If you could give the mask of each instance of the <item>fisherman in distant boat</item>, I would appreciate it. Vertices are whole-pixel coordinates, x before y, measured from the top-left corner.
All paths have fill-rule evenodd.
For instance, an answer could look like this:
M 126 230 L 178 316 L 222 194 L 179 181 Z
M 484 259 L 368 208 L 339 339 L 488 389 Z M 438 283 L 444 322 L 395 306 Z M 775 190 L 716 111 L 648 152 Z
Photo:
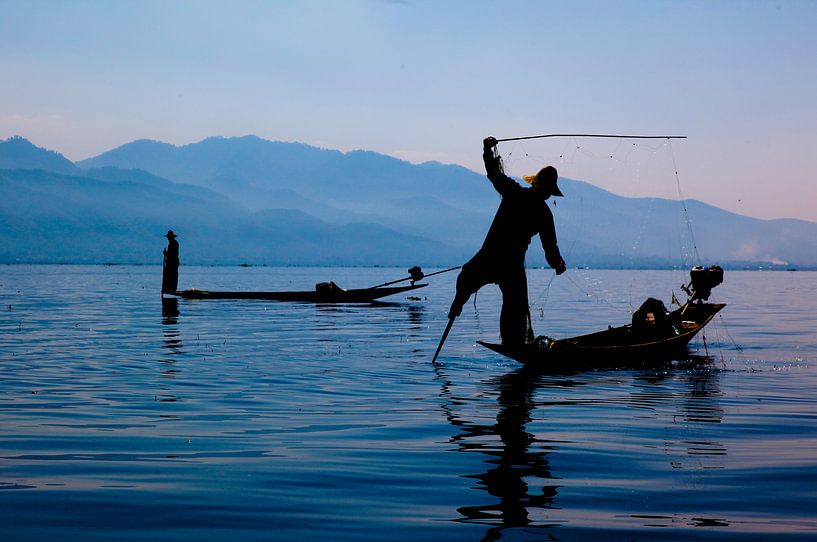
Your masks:
M 503 299 L 500 320 L 500 332 L 503 344 L 513 346 L 532 340 L 525 267 L 525 255 L 532 236 L 539 234 L 547 262 L 559 275 L 565 272 L 566 266 L 558 247 L 553 217 L 545 201 L 551 196 L 564 196 L 557 185 L 558 174 L 554 167 L 546 166 L 534 175 L 522 177 L 531 187 L 525 189 L 504 173 L 501 158 L 496 150 L 497 140 L 491 136 L 483 140 L 484 151 L 483 155 L 487 176 L 502 199 L 482 246 L 473 258 L 463 265 L 456 284 L 456 294 L 449 311 L 449 323 L 459 316 L 467 300 L 483 286 L 490 283 L 497 284 L 501 290 Z
M 170 229 L 165 236 L 168 240 L 168 245 L 163 251 L 164 258 L 163 265 L 162 293 L 174 293 L 177 291 L 178 279 L 179 255 L 179 245 L 176 239 L 177 235 Z

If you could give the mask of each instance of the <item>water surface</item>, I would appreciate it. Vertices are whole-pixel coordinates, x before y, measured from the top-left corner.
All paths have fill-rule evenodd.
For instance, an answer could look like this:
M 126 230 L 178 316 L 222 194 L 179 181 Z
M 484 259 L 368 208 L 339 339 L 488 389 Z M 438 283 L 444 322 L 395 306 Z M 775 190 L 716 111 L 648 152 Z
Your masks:
M 475 340 L 498 340 L 498 290 L 487 286 L 456 322 L 437 368 L 428 363 L 444 327 L 455 274 L 429 278 L 430 286 L 374 305 L 319 305 L 257 301 L 160 301 L 160 268 L 120 266 L 3 266 L 0 271 L 0 535 L 2 540 L 241 540 L 580 540 L 817 539 L 817 315 L 817 272 L 729 272 L 711 300 L 729 304 L 691 347 L 705 361 L 649 370 L 612 370 L 557 374 L 528 370 L 475 344 Z M 622 324 L 648 295 L 668 301 L 687 276 L 679 272 L 574 270 L 554 279 L 551 270 L 529 270 L 535 331 L 560 338 Z M 258 290 L 310 289 L 318 281 L 333 280 L 343 287 L 363 287 L 406 276 L 404 269 L 349 269 L 181 267 L 181 287 Z

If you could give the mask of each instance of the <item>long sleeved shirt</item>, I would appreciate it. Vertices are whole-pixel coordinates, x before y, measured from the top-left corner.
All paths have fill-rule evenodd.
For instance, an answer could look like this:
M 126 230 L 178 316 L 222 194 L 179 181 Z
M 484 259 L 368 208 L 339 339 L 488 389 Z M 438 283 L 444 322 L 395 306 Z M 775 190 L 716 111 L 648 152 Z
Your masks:
M 165 258 L 166 264 L 170 266 L 174 266 L 178 267 L 179 263 L 179 244 L 175 238 L 169 238 L 168 245 L 164 251 Z
M 538 233 L 545 253 L 546 260 L 553 269 L 557 268 L 562 260 L 558 246 L 552 214 L 546 203 L 542 192 L 533 188 L 524 188 L 502 172 L 499 157 L 495 155 L 492 149 L 486 149 L 483 155 L 487 176 L 502 199 L 480 251 L 487 255 L 517 259 L 523 259 L 532 237 Z

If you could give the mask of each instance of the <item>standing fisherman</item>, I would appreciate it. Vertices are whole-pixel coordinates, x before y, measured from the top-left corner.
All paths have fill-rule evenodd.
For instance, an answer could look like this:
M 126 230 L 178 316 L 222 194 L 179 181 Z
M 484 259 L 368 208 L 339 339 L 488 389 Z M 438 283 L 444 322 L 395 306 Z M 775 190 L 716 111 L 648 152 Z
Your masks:
M 532 186 L 525 189 L 504 173 L 501 158 L 496 150 L 497 140 L 491 136 L 484 140 L 484 161 L 488 178 L 502 198 L 501 202 L 482 246 L 475 256 L 463 266 L 456 283 L 456 294 L 449 312 L 449 329 L 455 318 L 460 315 L 463 307 L 470 297 L 486 284 L 493 283 L 499 285 L 503 300 L 500 321 L 500 332 L 503 344 L 512 346 L 524 343 L 531 334 L 525 267 L 525 254 L 532 237 L 538 233 L 549 265 L 559 274 L 565 273 L 566 266 L 559 252 L 552 214 L 545 201 L 551 196 L 563 196 L 557 185 L 558 174 L 553 166 L 544 167 L 535 175 L 522 177 Z
M 174 293 L 177 291 L 179 259 L 179 245 L 176 239 L 177 235 L 170 229 L 165 236 L 168 240 L 168 245 L 163 251 L 164 258 L 163 263 L 162 293 Z

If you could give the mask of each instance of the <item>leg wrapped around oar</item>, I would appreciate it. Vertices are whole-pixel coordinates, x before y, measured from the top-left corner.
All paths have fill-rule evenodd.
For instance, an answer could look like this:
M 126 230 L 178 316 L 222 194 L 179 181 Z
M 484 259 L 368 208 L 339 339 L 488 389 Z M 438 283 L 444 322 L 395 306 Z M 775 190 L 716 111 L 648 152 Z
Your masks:
M 455 297 L 451 305 L 448 316 L 450 318 L 455 318 L 460 315 L 465 304 L 480 288 L 490 283 L 495 281 L 488 271 L 489 267 L 486 263 L 481 261 L 478 255 L 462 266 L 456 282 L 456 290 Z

